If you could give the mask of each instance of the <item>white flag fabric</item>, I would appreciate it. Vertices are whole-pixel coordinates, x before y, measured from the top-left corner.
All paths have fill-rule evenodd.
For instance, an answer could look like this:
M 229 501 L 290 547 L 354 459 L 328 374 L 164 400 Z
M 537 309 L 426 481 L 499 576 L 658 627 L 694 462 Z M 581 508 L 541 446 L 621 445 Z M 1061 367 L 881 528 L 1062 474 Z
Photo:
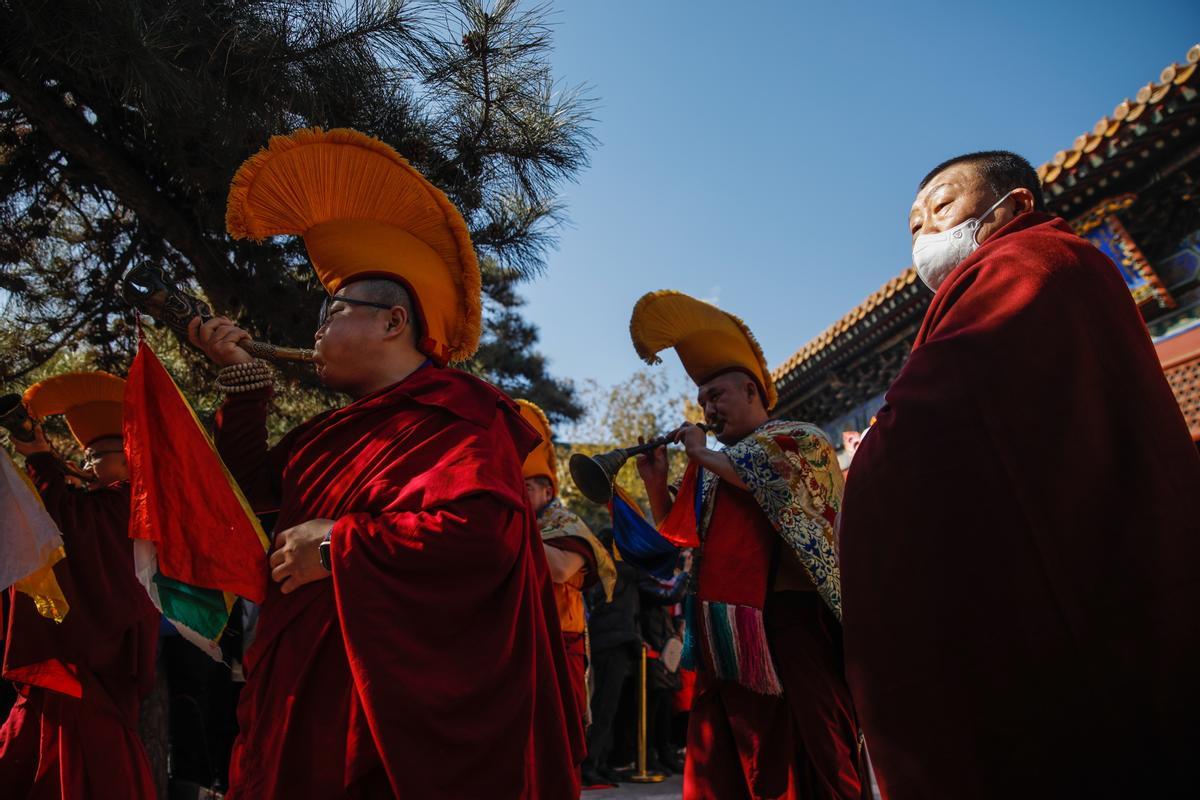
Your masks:
M 42 503 L 34 488 L 5 451 L 0 459 L 0 590 L 5 590 L 41 569 L 54 563 L 63 556 L 63 540 L 62 535 Z

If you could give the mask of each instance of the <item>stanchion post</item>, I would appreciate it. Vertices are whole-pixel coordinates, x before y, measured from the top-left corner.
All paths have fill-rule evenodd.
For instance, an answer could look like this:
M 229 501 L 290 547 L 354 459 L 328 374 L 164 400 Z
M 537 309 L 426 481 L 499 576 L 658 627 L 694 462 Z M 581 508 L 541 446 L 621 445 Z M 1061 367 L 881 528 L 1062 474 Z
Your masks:
M 665 776 L 660 773 L 652 773 L 647 771 L 647 732 L 648 727 L 647 720 L 648 715 L 647 702 L 647 645 L 643 643 L 641 648 L 639 692 L 638 737 L 637 772 L 628 779 L 636 783 L 656 783 L 665 780 Z

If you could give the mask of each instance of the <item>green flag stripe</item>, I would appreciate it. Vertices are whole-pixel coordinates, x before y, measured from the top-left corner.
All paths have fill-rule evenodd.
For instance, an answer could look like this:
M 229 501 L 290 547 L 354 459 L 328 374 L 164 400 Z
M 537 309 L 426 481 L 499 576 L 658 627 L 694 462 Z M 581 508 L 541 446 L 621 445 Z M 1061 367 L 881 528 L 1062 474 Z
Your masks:
M 162 613 L 171 621 L 181 623 L 202 636 L 214 641 L 218 639 L 228 622 L 229 614 L 223 593 L 215 590 L 200 588 L 180 582 L 158 573 L 153 578 L 158 590 Z

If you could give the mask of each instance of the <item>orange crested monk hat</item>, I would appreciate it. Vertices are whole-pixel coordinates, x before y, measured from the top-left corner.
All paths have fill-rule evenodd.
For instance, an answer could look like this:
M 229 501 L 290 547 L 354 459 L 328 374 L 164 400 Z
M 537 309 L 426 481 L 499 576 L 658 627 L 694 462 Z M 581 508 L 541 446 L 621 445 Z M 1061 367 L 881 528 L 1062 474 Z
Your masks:
M 227 231 L 234 237 L 260 241 L 276 235 L 301 235 L 318 278 L 330 295 L 357 279 L 386 278 L 400 282 L 410 291 L 422 327 L 419 349 L 440 365 L 468 359 L 477 349 L 481 325 L 481 283 L 478 263 L 465 220 L 450 200 L 386 143 L 353 130 L 311 128 L 272 138 L 268 146 L 247 160 L 235 174 L 229 193 L 226 218 Z
M 635 305 L 630 323 L 630 332 L 636 352 L 648 364 L 660 363 L 659 352 L 668 348 L 674 348 L 690 378 L 698 385 L 726 372 L 737 370 L 747 373 L 758 383 L 768 411 L 776 405 L 777 393 L 762 351 L 751 331 L 741 319 L 708 303 L 676 291 L 664 290 L 645 294 Z
M 122 437 L 124 380 L 106 371 L 67 373 L 42 381 L 32 386 L 25 392 L 23 400 L 30 415 L 39 420 L 58 414 L 65 415 L 70 431 L 81 446 L 87 448 L 101 438 Z
M 540 407 L 528 400 L 517 399 L 521 417 L 533 427 L 541 435 L 542 440 L 526 458 L 523 465 L 523 477 L 546 477 L 551 481 L 556 495 L 558 491 L 557 459 L 552 439 L 552 431 L 548 417 Z

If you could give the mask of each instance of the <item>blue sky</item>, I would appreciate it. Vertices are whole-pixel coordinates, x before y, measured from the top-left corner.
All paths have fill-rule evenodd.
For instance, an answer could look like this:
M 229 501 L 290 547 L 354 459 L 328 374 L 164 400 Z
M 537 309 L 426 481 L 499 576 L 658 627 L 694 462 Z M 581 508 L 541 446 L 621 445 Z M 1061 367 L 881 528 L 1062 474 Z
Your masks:
M 557 376 L 613 384 L 640 368 L 626 329 L 633 303 L 646 291 L 672 287 L 711 300 L 744 318 L 758 337 L 773 368 L 910 263 L 906 215 L 918 181 L 936 162 L 961 152 L 995 148 L 1015 149 L 1038 166 L 1091 126 L 1200 40 L 1200 4 L 1197 0 L 947 2 L 722 2 L 670 0 L 556 0 L 553 14 L 556 74 L 568 83 L 588 82 L 597 101 L 595 132 L 601 143 L 588 170 L 562 192 L 571 222 L 563 229 L 545 275 L 523 287 L 527 316 L 541 328 L 541 346 Z

